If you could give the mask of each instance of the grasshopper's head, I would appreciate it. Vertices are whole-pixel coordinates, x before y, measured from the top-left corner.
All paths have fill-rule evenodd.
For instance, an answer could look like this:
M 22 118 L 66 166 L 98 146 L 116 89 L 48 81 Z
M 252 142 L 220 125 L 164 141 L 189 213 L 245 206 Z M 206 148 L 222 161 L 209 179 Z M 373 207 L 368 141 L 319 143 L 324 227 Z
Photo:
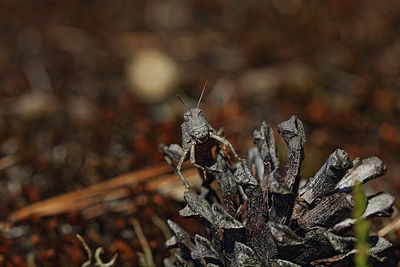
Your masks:
M 199 141 L 203 141 L 207 139 L 209 136 L 209 125 L 205 118 L 203 117 L 202 110 L 198 108 L 194 108 L 189 110 L 184 114 L 184 120 L 187 126 L 188 132 L 191 137 Z
M 203 116 L 202 111 L 199 107 L 205 90 L 207 85 L 207 81 L 204 86 L 201 94 L 197 104 L 197 107 L 190 109 L 178 95 L 178 98 L 187 109 L 188 110 L 184 115 L 184 120 L 185 128 L 190 137 L 196 140 L 201 142 L 207 140 L 209 136 L 210 132 L 210 128 L 208 123 Z

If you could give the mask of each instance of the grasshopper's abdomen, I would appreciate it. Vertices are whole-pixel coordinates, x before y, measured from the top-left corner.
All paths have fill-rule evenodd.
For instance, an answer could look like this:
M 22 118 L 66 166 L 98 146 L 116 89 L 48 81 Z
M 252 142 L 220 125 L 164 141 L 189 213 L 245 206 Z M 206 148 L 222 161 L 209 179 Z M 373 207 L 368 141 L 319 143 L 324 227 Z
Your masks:
M 196 144 L 195 149 L 195 153 L 196 163 L 207 168 L 215 163 L 215 160 L 212 155 L 212 148 L 216 145 L 218 144 L 215 140 L 210 138 L 206 141 L 205 142 Z

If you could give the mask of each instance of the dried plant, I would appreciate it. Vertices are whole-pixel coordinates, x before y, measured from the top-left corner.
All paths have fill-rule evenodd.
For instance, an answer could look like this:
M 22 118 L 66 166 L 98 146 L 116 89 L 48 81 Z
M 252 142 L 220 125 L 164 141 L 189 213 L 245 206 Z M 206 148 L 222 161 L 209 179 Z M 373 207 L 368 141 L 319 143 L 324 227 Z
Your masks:
M 283 170 L 279 169 L 279 160 L 272 128 L 263 121 L 259 130 L 254 130 L 253 137 L 255 146 L 249 150 L 245 161 L 232 165 L 224 149 L 217 149 L 214 164 L 206 168 L 206 178 L 199 192 L 187 191 L 183 195 L 187 205 L 179 213 L 182 217 L 195 218 L 202 222 L 207 229 L 207 236 L 202 236 L 197 234 L 193 237 L 173 221 L 169 220 L 168 224 L 174 236 L 165 243 L 175 254 L 164 260 L 165 266 L 332 266 L 348 266 L 353 264 L 353 257 L 360 250 L 352 227 L 367 218 L 383 216 L 391 216 L 394 199 L 391 195 L 381 192 L 365 197 L 365 205 L 356 204 L 357 216 L 353 218 L 352 213 L 355 203 L 359 201 L 352 196 L 352 189 L 356 183 L 365 183 L 386 173 L 386 167 L 378 157 L 351 160 L 345 151 L 338 149 L 331 154 L 318 172 L 304 184 L 301 183 L 300 170 L 304 155 L 305 136 L 302 122 L 293 116 L 278 126 L 278 130 L 288 147 L 287 160 Z M 370 264 L 386 266 L 394 264 L 388 254 L 391 243 L 381 237 L 366 235 L 364 241 L 369 247 L 367 258 Z M 210 184 L 214 179 L 219 185 L 219 190 L 211 189 Z M 362 230 L 357 237 L 369 232 Z
M 103 262 L 103 261 L 100 257 L 101 255 L 104 251 L 102 247 L 98 247 L 95 251 L 94 258 L 95 262 L 92 262 L 93 254 L 90 248 L 84 239 L 81 235 L 77 234 L 76 236 L 83 246 L 86 251 L 88 256 L 88 260 L 81 265 L 81 267 L 92 267 L 90 266 L 97 267 L 110 267 L 114 266 L 118 256 L 118 254 L 115 254 L 109 262 Z
M 155 267 L 153 257 L 150 246 L 144 234 L 141 226 L 138 220 L 133 218 L 132 222 L 135 232 L 143 249 L 143 252 L 138 252 L 139 262 L 139 266 L 142 267 Z

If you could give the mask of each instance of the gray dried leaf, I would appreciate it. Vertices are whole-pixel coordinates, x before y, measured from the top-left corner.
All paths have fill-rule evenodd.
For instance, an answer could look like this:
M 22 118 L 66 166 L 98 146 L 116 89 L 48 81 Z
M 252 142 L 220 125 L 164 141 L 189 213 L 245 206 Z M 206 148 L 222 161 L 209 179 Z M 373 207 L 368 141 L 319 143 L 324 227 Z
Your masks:
M 363 217 L 389 217 L 392 215 L 393 209 L 392 207 L 395 201 L 394 197 L 387 193 L 380 192 L 374 195 L 368 197 L 368 201 L 366 209 L 364 212 Z M 342 221 L 338 223 L 331 228 L 331 231 L 335 232 L 339 232 L 344 230 L 350 227 L 354 224 L 356 220 L 351 218 L 347 218 Z
M 251 174 L 248 166 L 244 163 L 242 163 L 235 172 L 235 181 L 241 185 L 248 200 L 248 206 L 245 226 L 248 234 L 248 243 L 254 250 L 261 260 L 261 261 L 266 263 L 268 259 L 276 256 L 277 250 L 270 232 L 266 224 L 266 219 L 264 216 L 264 202 L 263 193 L 261 188 Z
M 334 192 L 337 184 L 343 177 L 348 169 L 352 168 L 352 163 L 347 153 L 343 150 L 337 149 L 330 155 L 325 163 L 317 173 L 314 177 L 310 178 L 308 182 L 305 187 L 300 190 L 300 196 L 306 203 L 310 204 L 317 198 L 323 197 L 328 195 Z
M 238 167 L 234 173 L 234 176 L 235 182 L 241 185 L 258 185 L 258 184 L 257 180 L 253 177 L 249 168 L 246 163 L 242 162 Z
M 325 197 L 312 209 L 304 213 L 304 215 L 297 220 L 299 226 L 306 230 L 309 230 L 315 227 L 324 227 L 328 228 L 350 216 L 352 207 L 351 195 L 344 193 L 337 193 L 332 195 Z
M 370 180 L 381 176 L 385 174 L 387 169 L 383 162 L 379 158 L 372 156 L 361 160 L 358 158 L 353 161 L 353 168 L 347 171 L 347 172 L 341 181 L 337 184 L 336 188 L 343 191 L 343 190 L 347 191 L 351 190 L 352 186 L 358 181 L 364 183 Z
M 212 206 L 213 220 L 211 221 L 214 226 L 220 229 L 239 229 L 244 228 L 243 224 L 235 219 L 231 215 L 227 213 L 221 205 L 217 204 L 213 204 Z
M 369 239 L 370 244 L 371 242 L 371 247 L 369 251 L 369 255 L 375 259 L 381 262 L 385 261 L 388 258 L 384 255 L 382 255 L 385 251 L 392 247 L 392 243 L 389 242 L 389 241 L 382 237 L 376 236 L 370 236 Z
M 247 153 L 247 161 L 248 165 L 255 168 L 257 177 L 256 177 L 260 184 L 267 183 L 263 181 L 264 179 L 264 171 L 265 173 L 264 167 L 264 163 L 260 155 L 257 147 L 253 147 L 249 149 Z M 269 172 L 271 171 L 269 170 L 268 170 Z
M 299 178 L 299 174 L 302 160 L 304 159 L 303 148 L 306 140 L 304 130 L 303 124 L 296 116 L 292 116 L 289 120 L 285 121 L 278 125 L 278 131 L 285 141 L 288 147 L 288 153 L 287 162 L 285 168 L 285 173 L 283 182 L 286 188 L 298 190 L 292 187 L 296 184 L 298 184 Z
M 167 223 L 173 234 L 173 235 L 170 239 L 166 241 L 166 246 L 169 247 L 183 246 L 190 250 L 191 250 L 195 247 L 194 246 L 193 242 L 192 242 L 189 234 L 177 224 L 171 220 L 168 220 Z
M 190 217 L 197 216 L 210 223 L 211 224 L 213 224 L 213 213 L 212 213 L 210 204 L 204 199 L 192 192 L 189 191 L 184 193 L 184 199 L 186 200 L 187 204 L 183 209 L 179 211 L 180 216 L 185 217 Z
M 179 214 L 184 217 L 194 217 L 192 216 L 200 217 L 204 221 L 218 228 L 223 229 L 236 229 L 244 227 L 240 222 L 233 218 L 230 214 L 226 212 L 222 206 L 216 203 L 211 206 L 207 201 L 194 193 L 190 192 L 184 192 L 184 197 L 187 203 L 187 205 L 183 209 L 179 211 Z
M 382 252 L 383 253 L 388 249 L 392 247 L 392 244 L 384 238 L 376 236 L 372 236 L 369 238 L 369 242 L 371 246 L 371 247 L 368 252 L 369 256 L 380 262 L 384 262 L 387 258 L 386 256 L 382 256 Z M 345 260 L 348 262 L 352 259 L 348 256 L 350 256 L 354 255 L 357 251 L 357 249 L 350 249 L 352 250 L 343 249 L 346 251 L 341 254 L 335 255 L 331 257 L 319 259 L 311 263 L 313 265 L 326 265 L 332 263 L 337 263 L 341 262 Z
M 235 245 L 233 266 L 236 267 L 255 267 L 262 266 L 261 262 L 258 258 L 253 250 L 249 247 L 242 243 L 236 241 Z
M 354 224 L 356 220 L 351 218 L 347 218 L 342 221 L 334 225 L 330 230 L 330 231 L 335 232 L 340 232 L 350 227 Z
M 285 174 L 281 177 L 275 174 L 273 178 L 277 180 L 269 183 L 274 186 L 268 189 L 271 193 L 271 197 L 270 220 L 282 224 L 287 224 L 291 217 L 294 205 L 296 195 L 297 195 L 300 178 L 300 170 L 301 164 L 304 158 L 304 151 L 305 137 L 303 125 L 301 121 L 296 116 L 292 116 L 289 120 L 282 122 L 278 127 L 278 131 L 285 141 L 288 147 L 288 152 L 287 161 L 285 167 Z
M 334 234 L 329 232 L 326 232 L 324 233 L 334 250 L 338 253 L 344 253 L 346 252 L 353 247 L 354 243 L 355 243 L 356 239 L 352 237 L 345 237 Z
M 193 251 L 191 253 L 191 257 L 194 259 L 211 259 L 218 260 L 222 262 L 220 257 L 218 253 L 213 247 L 210 241 L 207 239 L 197 234 L 195 236 L 195 247 Z
M 288 195 L 292 193 L 292 190 L 284 185 L 282 182 L 282 178 L 283 179 L 278 173 L 274 171 L 268 177 L 264 178 L 267 179 L 267 184 L 268 190 L 271 194 L 272 193 L 283 195 Z
M 269 222 L 268 225 L 270 229 L 272 235 L 274 239 L 279 246 L 295 246 L 304 244 L 305 240 L 300 237 L 289 228 L 288 226 L 272 222 Z
M 227 210 L 230 215 L 235 215 L 236 212 L 235 207 L 235 194 L 237 193 L 238 187 L 234 180 L 232 171 L 228 167 L 225 158 L 220 154 L 217 155 L 216 163 L 210 167 L 209 167 L 208 171 L 214 174 L 216 181 L 219 183 L 222 194 L 222 200 Z
M 287 256 L 290 259 L 294 262 L 301 265 L 310 265 L 310 263 L 318 259 L 325 258 L 329 258 L 339 254 L 345 253 L 353 248 L 355 240 L 355 238 L 349 237 L 342 237 L 326 231 L 323 229 L 318 229 L 318 230 L 307 232 L 305 238 L 305 243 L 301 246 L 296 246 L 294 250 L 289 250 Z
M 247 165 L 243 161 L 237 169 L 234 174 L 235 181 L 242 186 L 243 191 L 247 198 L 248 202 L 248 207 L 246 228 L 255 229 L 259 228 L 260 224 L 263 220 L 261 218 L 263 214 L 264 208 L 264 203 L 263 194 L 261 188 L 255 179 L 252 175 Z M 256 222 L 258 225 L 253 224 Z
M 395 199 L 393 196 L 387 193 L 380 192 L 376 194 L 368 197 L 368 204 L 365 211 L 363 215 L 365 217 L 389 217 L 391 216 L 393 211 L 392 206 L 394 205 Z
M 275 143 L 275 140 L 272 128 L 264 121 L 263 121 L 261 125 L 260 130 L 254 130 L 253 135 L 253 140 L 257 147 L 262 160 L 266 163 L 270 163 L 271 167 L 271 171 L 279 168 L 279 159 Z

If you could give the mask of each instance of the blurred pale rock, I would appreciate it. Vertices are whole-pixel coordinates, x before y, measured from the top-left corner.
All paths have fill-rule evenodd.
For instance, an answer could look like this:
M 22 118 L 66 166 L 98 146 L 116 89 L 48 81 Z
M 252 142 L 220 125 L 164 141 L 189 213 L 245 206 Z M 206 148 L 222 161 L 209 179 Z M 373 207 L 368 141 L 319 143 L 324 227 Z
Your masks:
M 33 119 L 42 117 L 47 115 L 53 112 L 57 109 L 57 101 L 53 95 L 45 93 L 38 92 L 36 93 L 28 93 L 18 98 L 15 103 L 12 109 L 13 113 L 14 113 L 26 119 Z
M 150 102 L 157 102 L 165 98 L 173 89 L 179 81 L 179 71 L 175 60 L 163 52 L 156 49 L 141 49 L 132 58 L 128 60 L 125 73 L 131 92 L 142 99 L 143 101 Z
M 249 70 L 242 75 L 239 80 L 240 87 L 252 92 L 253 93 L 262 93 L 267 94 L 270 96 L 274 95 L 277 89 L 282 86 L 288 87 L 300 93 L 308 93 L 314 82 L 315 76 L 311 68 L 304 64 L 298 63 L 285 63 L 281 64 L 268 67 Z
M 279 70 L 275 68 L 261 68 L 259 69 L 255 69 L 245 72 L 239 80 L 240 87 L 252 92 L 253 93 L 257 93 L 261 92 L 274 94 L 277 88 L 281 83 L 281 74 Z
M 166 0 L 160 0 L 156 1 L 149 1 L 146 7 L 144 15 L 147 25 L 151 28 L 157 30 L 174 30 L 185 29 L 185 27 L 189 21 L 191 16 L 190 11 L 185 5 L 185 1 Z

